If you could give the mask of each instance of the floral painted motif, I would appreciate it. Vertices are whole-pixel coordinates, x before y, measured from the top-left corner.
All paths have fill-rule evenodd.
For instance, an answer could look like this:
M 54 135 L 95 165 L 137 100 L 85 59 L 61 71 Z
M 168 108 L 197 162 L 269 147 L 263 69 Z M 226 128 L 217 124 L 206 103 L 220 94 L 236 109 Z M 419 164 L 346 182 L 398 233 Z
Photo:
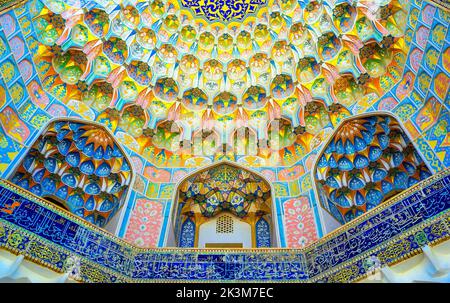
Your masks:
M 127 241 L 140 247 L 157 247 L 163 220 L 162 211 L 163 213 L 163 205 L 158 202 L 143 198 L 136 200 L 136 204 L 132 212 L 125 238 Z
M 403 77 L 396 90 L 397 96 L 400 100 L 402 100 L 412 91 L 415 78 L 414 74 L 411 72 L 407 72 Z
M 310 207 L 308 197 L 304 196 L 300 196 L 300 197 L 289 200 L 283 203 L 284 213 L 284 226 L 287 246 L 291 248 L 302 248 L 312 243 L 318 239 L 313 211 Z

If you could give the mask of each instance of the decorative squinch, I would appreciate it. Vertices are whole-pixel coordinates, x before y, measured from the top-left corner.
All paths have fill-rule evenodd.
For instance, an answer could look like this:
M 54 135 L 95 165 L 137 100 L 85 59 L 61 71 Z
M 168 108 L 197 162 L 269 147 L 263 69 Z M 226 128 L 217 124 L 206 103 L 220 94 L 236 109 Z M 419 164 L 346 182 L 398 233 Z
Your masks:
M 104 227 L 125 203 L 133 175 L 131 165 L 126 155 L 109 131 L 99 124 L 74 119 L 66 118 L 52 121 L 44 130 L 28 151 L 10 178 L 12 182 L 36 195 L 46 198 L 76 215 L 100 227 Z
M 348 119 L 343 121 L 337 128 L 319 155 L 314 171 L 315 183 L 321 205 L 326 210 L 341 224 L 348 222 L 382 203 L 396 194 L 429 177 L 431 173 L 420 154 L 396 119 L 389 114 L 377 113 Z

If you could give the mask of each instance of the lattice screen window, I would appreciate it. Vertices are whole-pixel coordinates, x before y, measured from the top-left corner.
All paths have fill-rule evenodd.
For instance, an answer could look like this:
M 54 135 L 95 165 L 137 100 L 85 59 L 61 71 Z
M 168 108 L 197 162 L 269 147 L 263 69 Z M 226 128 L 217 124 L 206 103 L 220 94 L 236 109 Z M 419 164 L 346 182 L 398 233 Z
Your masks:
M 225 215 L 220 217 L 219 217 L 216 222 L 216 233 L 233 233 L 233 225 L 234 221 L 233 221 L 232 217 L 228 216 L 229 215 Z

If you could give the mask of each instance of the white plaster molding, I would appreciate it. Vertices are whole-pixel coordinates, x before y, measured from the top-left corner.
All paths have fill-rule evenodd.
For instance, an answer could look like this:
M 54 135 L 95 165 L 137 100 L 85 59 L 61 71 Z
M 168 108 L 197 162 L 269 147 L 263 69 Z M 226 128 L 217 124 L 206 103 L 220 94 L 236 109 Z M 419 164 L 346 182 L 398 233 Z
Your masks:
M 25 259 L 23 255 L 15 255 L 5 250 L 0 250 L 0 283 L 22 283 L 26 282 L 31 283 L 62 283 L 75 282 L 69 278 L 69 273 L 58 273 L 39 265 Z

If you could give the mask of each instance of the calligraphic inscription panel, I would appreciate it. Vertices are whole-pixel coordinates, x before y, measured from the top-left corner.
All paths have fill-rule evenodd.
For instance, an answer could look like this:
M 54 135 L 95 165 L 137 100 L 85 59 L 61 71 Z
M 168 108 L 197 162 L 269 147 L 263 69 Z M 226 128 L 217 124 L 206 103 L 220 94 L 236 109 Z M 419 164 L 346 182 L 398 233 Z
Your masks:
M 450 169 L 429 178 L 326 237 L 303 249 L 202 250 L 198 249 L 143 249 L 135 247 L 74 216 L 48 204 L 41 199 L 7 182 L 0 181 L 0 247 L 19 253 L 59 272 L 70 272 L 74 279 L 89 282 L 118 282 L 122 281 L 139 282 L 162 281 L 251 281 L 348 282 L 359 278 L 368 271 L 370 260 L 377 259 L 381 265 L 398 261 L 426 245 L 449 238 L 450 178 Z

